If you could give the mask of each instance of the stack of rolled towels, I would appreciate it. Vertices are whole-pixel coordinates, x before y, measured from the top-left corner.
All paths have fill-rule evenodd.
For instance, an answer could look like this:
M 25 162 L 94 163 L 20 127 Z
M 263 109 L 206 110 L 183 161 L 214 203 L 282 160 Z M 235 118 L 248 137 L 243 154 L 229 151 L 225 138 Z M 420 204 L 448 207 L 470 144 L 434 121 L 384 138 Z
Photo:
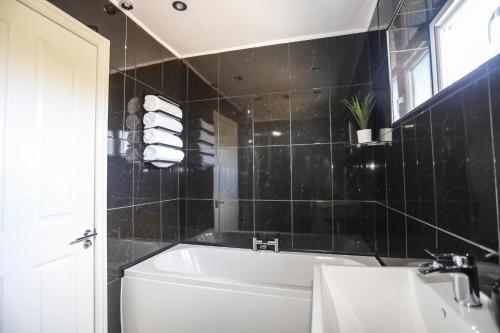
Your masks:
M 202 168 L 213 167 L 215 164 L 215 159 L 214 146 L 215 142 L 214 135 L 214 126 L 200 118 L 195 118 L 189 121 L 189 137 L 190 147 L 197 150 L 189 155 L 188 162 L 193 166 L 197 168 Z
M 182 117 L 182 110 L 177 106 L 158 96 L 152 95 L 146 95 L 144 101 L 143 107 L 147 111 L 143 118 L 144 129 L 143 136 L 143 142 L 147 145 L 144 149 L 143 154 L 143 159 L 158 167 L 165 168 L 180 162 L 184 159 L 183 143 L 179 136 L 183 129 L 181 121 Z

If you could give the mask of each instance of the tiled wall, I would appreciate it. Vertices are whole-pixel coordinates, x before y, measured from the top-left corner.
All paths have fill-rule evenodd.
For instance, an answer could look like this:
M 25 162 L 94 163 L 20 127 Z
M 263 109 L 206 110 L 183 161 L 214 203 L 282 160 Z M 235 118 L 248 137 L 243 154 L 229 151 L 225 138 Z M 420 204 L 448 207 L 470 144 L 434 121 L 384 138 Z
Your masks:
M 388 201 L 379 203 L 385 206 L 388 217 L 388 256 L 396 257 L 421 258 L 428 257 L 423 249 L 439 249 L 458 252 L 472 252 L 481 260 L 498 264 L 499 241 L 498 186 L 498 166 L 494 159 L 499 155 L 500 139 L 500 58 L 499 55 L 455 84 L 449 87 L 394 125 L 394 144 L 387 152 Z
M 146 93 L 161 94 L 178 101 L 180 96 L 179 82 L 180 64 L 179 60 L 109 2 L 104 0 L 77 1 L 63 0 L 50 0 L 57 6 L 110 40 L 111 56 L 109 83 L 108 134 L 108 306 L 109 333 L 120 332 L 119 302 L 120 282 L 118 275 L 118 267 L 158 249 L 165 243 L 178 239 L 178 197 L 178 168 L 159 169 L 145 165 L 137 159 L 137 154 L 142 155 L 142 147 L 134 143 L 141 140 L 141 133 L 133 131 L 142 127 L 140 119 L 144 111 L 141 107 L 135 109 L 132 100 L 137 99 L 137 105 L 142 105 L 142 98 Z
M 181 215 L 181 238 L 191 240 L 240 246 L 250 246 L 252 236 L 257 232 L 262 237 L 272 237 L 276 233 L 280 234 L 283 248 L 331 250 L 372 253 L 379 247 L 375 214 L 377 198 L 385 198 L 385 177 L 383 165 L 376 165 L 376 155 L 384 155 L 384 148 L 354 148 L 351 143 L 356 141 L 352 117 L 341 101 L 345 97 L 374 90 L 380 93 L 372 125 L 378 128 L 388 124 L 389 116 L 387 87 L 388 79 L 385 35 L 373 32 L 247 49 L 185 59 L 181 71 L 182 89 L 187 90 L 181 94 L 187 114 L 185 125 L 188 133 L 193 130 L 192 121 L 198 117 L 214 126 L 216 166 L 199 168 L 190 162 L 190 156 L 200 154 L 189 134 L 185 136 L 187 157 L 180 177 Z M 386 243 L 386 234 L 381 234 L 382 242 Z

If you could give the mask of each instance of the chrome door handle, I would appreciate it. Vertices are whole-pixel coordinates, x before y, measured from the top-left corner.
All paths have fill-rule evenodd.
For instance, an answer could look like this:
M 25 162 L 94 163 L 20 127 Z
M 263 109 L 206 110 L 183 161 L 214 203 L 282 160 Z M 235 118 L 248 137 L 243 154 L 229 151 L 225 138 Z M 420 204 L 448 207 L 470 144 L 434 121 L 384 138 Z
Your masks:
M 95 230 L 93 231 L 89 229 L 84 232 L 84 236 L 78 238 L 69 243 L 72 245 L 76 244 L 80 242 L 84 242 L 83 247 L 86 248 L 90 247 L 92 244 L 92 242 L 90 238 L 97 236 L 97 232 Z

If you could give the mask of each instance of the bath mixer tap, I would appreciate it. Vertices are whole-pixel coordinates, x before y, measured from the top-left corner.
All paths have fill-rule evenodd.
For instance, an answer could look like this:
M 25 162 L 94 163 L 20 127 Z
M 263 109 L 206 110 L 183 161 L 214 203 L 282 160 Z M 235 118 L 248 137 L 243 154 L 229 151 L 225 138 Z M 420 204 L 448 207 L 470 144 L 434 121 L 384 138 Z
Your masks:
M 435 260 L 431 262 L 425 263 L 419 266 L 418 271 L 424 276 L 435 273 L 456 273 L 464 275 L 467 279 L 466 283 L 461 275 L 455 278 L 455 300 L 462 305 L 469 307 L 481 307 L 478 271 L 473 256 L 469 254 L 463 255 L 459 255 L 451 253 L 434 254 L 427 250 L 425 250 L 428 254 L 432 256 Z
M 265 241 L 258 239 L 258 234 L 257 237 L 253 237 L 252 241 L 253 247 L 252 246 L 253 251 L 263 250 L 267 250 L 269 246 L 274 248 L 273 249 L 275 253 L 279 252 L 279 237 L 277 236 L 272 240 Z

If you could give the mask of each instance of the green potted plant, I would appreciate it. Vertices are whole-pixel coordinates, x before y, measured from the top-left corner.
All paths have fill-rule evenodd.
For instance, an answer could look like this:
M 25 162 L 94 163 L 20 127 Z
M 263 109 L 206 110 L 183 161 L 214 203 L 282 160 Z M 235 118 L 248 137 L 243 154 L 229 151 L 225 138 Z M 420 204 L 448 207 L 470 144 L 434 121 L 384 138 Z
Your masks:
M 369 119 L 375 103 L 375 97 L 373 93 L 369 91 L 362 99 L 357 95 L 353 96 L 349 99 L 343 99 L 342 102 L 350 111 L 354 117 L 360 129 L 357 132 L 358 143 L 366 143 L 372 141 L 372 130 L 367 128 Z

